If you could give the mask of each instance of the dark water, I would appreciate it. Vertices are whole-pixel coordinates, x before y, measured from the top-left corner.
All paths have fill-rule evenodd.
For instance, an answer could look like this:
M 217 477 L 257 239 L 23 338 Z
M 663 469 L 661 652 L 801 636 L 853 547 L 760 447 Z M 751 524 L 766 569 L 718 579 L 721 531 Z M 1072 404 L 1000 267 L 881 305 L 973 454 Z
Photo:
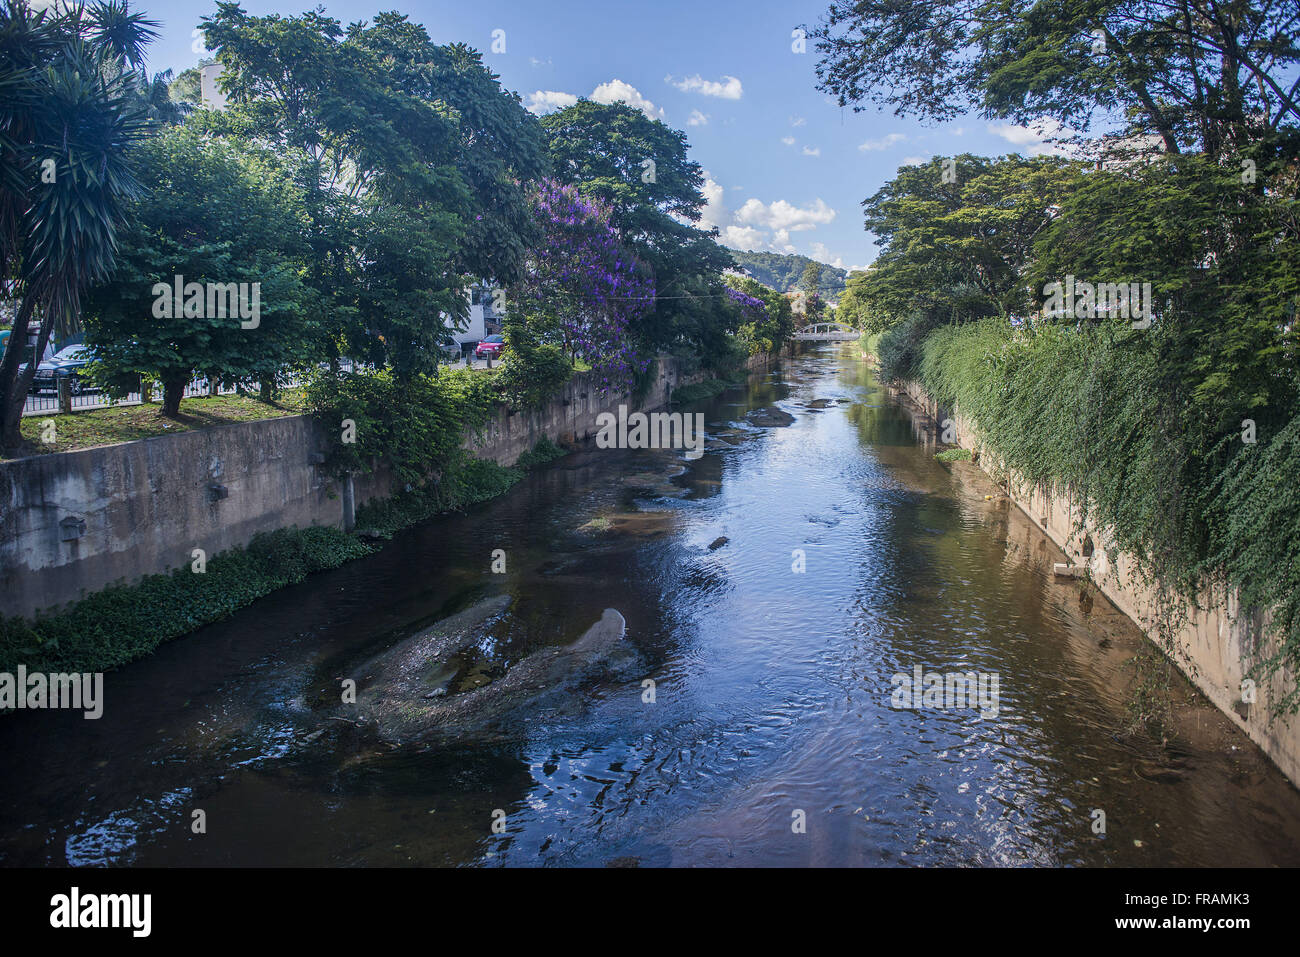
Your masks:
M 0 861 L 6 864 L 967 865 L 1267 865 L 1300 863 L 1300 795 L 1226 720 L 1177 681 L 1167 739 L 1128 729 L 1134 657 L 1149 646 L 1108 603 L 1050 575 L 1059 552 L 969 463 L 937 463 L 931 439 L 878 384 L 850 346 L 825 346 L 702 405 L 714 443 L 696 463 L 672 453 L 589 450 L 535 473 L 505 498 L 407 532 L 376 556 L 283 591 L 106 679 L 106 712 L 98 722 L 65 713 L 23 713 L 0 720 Z M 611 607 L 625 615 L 636 673 L 595 672 L 570 695 L 515 718 L 494 734 L 453 735 L 432 745 L 393 748 L 324 720 L 325 703 L 356 664 L 446 614 L 498 593 L 514 599 L 488 640 L 455 662 L 463 687 L 496 679 L 540 647 L 571 642 Z M 892 709 L 891 676 L 914 669 L 998 676 L 998 715 L 965 708 Z M 774 406 L 796 416 L 789 427 L 754 427 L 744 416 Z M 506 551 L 507 574 L 491 574 L 491 551 Z M 206 812 L 207 834 L 191 833 L 193 809 Z M 1093 809 L 1105 811 L 1106 835 L 1093 834 Z M 645 678 L 655 681 L 654 703 L 643 701 Z M 492 833 L 495 811 L 504 812 L 504 833 Z M 807 571 L 791 570 L 800 549 Z

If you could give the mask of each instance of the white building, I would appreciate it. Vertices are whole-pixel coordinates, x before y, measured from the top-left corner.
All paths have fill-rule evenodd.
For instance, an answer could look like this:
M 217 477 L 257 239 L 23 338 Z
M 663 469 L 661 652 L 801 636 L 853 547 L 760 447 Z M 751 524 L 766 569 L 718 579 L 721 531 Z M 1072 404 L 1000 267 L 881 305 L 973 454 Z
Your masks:
M 502 314 L 493 307 L 493 290 L 482 286 L 471 288 L 469 295 L 470 301 L 468 321 L 460 328 L 453 326 L 451 317 L 443 315 L 443 323 L 452 333 L 454 341 L 461 346 L 462 352 L 480 342 L 488 336 L 500 333 Z
M 200 104 L 201 108 L 218 110 L 224 109 L 227 103 L 227 97 L 219 88 L 216 81 L 224 71 L 224 67 L 219 63 L 211 63 L 200 68 Z

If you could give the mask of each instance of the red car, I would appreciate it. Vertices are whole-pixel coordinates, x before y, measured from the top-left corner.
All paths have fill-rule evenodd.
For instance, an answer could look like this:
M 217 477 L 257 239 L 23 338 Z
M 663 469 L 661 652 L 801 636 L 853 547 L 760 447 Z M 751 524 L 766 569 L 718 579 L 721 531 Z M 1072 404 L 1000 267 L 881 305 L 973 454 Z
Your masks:
M 492 335 L 481 341 L 474 350 L 474 356 L 478 359 L 495 359 L 500 357 L 505 347 L 504 337 L 500 335 Z

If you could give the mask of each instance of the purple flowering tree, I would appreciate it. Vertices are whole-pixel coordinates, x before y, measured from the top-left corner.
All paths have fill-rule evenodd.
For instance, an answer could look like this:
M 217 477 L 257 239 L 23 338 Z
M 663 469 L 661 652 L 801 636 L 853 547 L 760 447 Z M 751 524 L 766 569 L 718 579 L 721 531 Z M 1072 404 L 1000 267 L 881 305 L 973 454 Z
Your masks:
M 562 343 L 566 354 L 590 364 L 603 391 L 626 391 L 637 374 L 647 369 L 650 359 L 639 356 L 630 329 L 654 307 L 655 285 L 640 261 L 620 243 L 617 231 L 610 225 L 610 207 L 582 197 L 575 188 L 547 179 L 540 181 L 530 199 L 544 238 L 528 258 L 524 278 L 516 285 L 511 305 L 540 340 Z

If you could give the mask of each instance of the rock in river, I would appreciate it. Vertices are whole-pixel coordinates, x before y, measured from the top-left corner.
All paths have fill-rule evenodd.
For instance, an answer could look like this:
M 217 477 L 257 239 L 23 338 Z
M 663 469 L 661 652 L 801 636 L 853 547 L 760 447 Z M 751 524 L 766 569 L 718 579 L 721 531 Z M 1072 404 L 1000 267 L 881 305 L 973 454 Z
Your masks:
M 514 664 L 496 679 L 452 683 L 459 671 L 455 654 L 485 639 L 507 609 L 510 598 L 498 597 L 482 602 L 403 641 L 357 669 L 360 678 L 356 705 L 340 704 L 336 714 L 372 731 L 382 739 L 398 745 L 426 739 L 443 732 L 458 734 L 484 729 L 513 717 L 527 718 L 555 701 L 568 698 L 578 682 L 597 665 L 619 670 L 630 667 L 636 660 L 635 651 L 622 641 L 627 624 L 618 610 L 606 609 L 600 619 L 569 645 L 543 647 Z
M 782 410 L 774 408 L 762 408 L 748 412 L 747 419 L 751 424 L 762 427 L 782 427 L 791 425 L 795 420 L 794 416 Z

